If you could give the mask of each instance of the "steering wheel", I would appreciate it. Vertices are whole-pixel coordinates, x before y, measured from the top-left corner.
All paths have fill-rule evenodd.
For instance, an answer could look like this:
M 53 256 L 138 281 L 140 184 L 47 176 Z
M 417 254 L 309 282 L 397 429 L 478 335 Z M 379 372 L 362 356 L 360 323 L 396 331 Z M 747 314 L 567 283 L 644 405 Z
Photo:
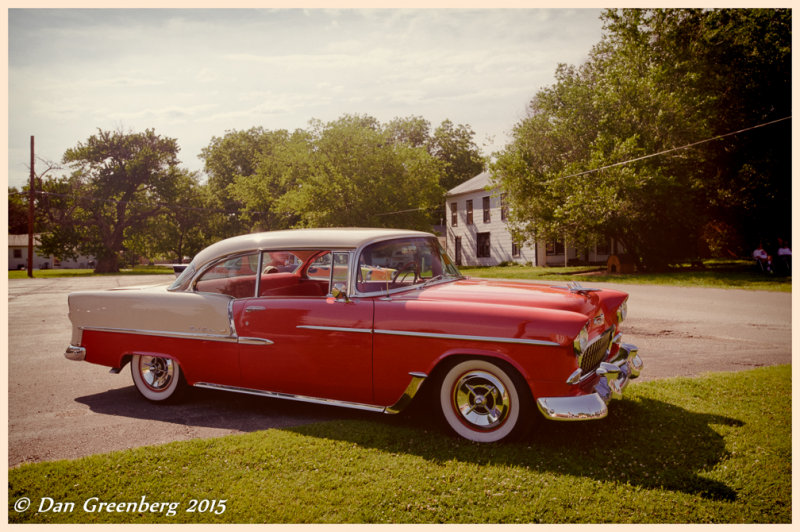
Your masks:
M 392 283 L 402 282 L 409 274 L 413 274 L 413 283 L 418 283 L 419 276 L 416 270 L 416 265 L 413 263 L 409 263 L 399 268 L 393 273 L 392 278 Z

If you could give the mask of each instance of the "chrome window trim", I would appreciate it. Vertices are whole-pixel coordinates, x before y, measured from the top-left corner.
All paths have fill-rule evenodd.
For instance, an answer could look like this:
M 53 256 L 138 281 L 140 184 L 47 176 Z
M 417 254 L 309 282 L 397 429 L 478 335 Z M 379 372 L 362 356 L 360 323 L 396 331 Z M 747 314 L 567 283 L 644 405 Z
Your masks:
M 486 342 L 497 343 L 505 343 L 529 345 L 557 347 L 561 347 L 561 344 L 551 341 L 517 338 L 496 337 L 435 333 L 406 331 L 376 329 L 373 331 L 377 334 L 419 337 L 428 338 Z
M 234 343 L 238 342 L 238 338 L 235 334 L 231 335 L 226 335 L 207 333 L 173 332 L 168 331 L 146 330 L 103 327 L 81 327 L 80 329 L 84 331 L 112 332 L 126 334 L 132 334 L 148 336 L 153 336 L 173 338 L 202 340 Z
M 327 331 L 340 332 L 365 333 L 372 333 L 373 329 L 353 328 L 342 327 L 326 326 L 320 326 L 300 325 L 295 327 L 298 329 L 317 330 Z

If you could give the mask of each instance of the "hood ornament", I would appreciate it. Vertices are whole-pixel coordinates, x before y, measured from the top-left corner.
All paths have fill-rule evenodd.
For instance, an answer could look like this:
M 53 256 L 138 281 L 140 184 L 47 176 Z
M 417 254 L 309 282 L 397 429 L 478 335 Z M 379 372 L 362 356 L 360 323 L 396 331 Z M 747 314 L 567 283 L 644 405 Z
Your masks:
M 567 283 L 567 287 L 570 292 L 585 295 L 591 292 L 596 292 L 601 290 L 597 288 L 584 288 L 581 284 L 576 281 L 571 281 Z

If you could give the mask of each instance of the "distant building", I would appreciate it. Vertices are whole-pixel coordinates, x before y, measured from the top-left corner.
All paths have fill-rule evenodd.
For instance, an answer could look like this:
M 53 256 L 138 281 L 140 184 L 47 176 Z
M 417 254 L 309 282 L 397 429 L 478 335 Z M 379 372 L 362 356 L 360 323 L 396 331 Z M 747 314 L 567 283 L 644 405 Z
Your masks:
M 522 243 L 514 241 L 508 226 L 508 208 L 503 190 L 491 182 L 491 173 L 484 172 L 446 192 L 446 250 L 459 266 L 493 266 L 504 262 L 529 263 L 535 266 L 564 266 L 565 262 L 605 263 L 615 251 L 613 242 L 600 243 L 589 249 L 579 249 L 568 245 L 566 258 L 564 241 L 532 242 Z
M 72 260 L 61 260 L 51 255 L 49 256 L 40 255 L 37 248 L 40 243 L 40 235 L 35 233 L 34 238 L 33 269 L 40 269 L 65 268 L 94 268 L 94 259 L 86 256 L 80 256 L 76 259 Z M 9 259 L 9 270 L 27 269 L 28 249 L 28 234 L 14 235 L 9 234 L 8 237 Z

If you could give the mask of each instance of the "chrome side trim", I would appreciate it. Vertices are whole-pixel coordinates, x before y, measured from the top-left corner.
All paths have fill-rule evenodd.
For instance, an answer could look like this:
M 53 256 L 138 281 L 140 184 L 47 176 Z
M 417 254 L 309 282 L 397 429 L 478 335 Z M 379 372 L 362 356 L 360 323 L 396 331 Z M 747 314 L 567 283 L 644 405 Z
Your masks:
M 85 360 L 86 353 L 86 349 L 84 347 L 69 345 L 65 352 L 65 357 L 70 360 L 77 361 L 81 361 Z
M 398 414 L 409 405 L 420 388 L 422 384 L 427 377 L 427 374 L 419 372 L 412 372 L 409 374 L 412 378 L 403 394 L 401 396 L 394 404 L 385 408 L 385 413 L 390 414 Z
M 203 382 L 194 383 L 195 387 L 228 391 L 265 397 L 291 400 L 295 401 L 344 407 L 380 413 L 385 412 L 388 408 L 380 406 L 321 398 L 298 395 L 278 392 L 274 392 Z
M 497 343 L 506 343 L 545 346 L 559 347 L 562 345 L 555 342 L 530 339 L 480 336 L 449 334 L 420 332 L 389 330 L 375 329 L 374 333 L 379 334 L 405 336 L 455 340 L 488 342 Z
M 295 327 L 298 329 L 317 330 L 340 332 L 367 333 L 373 333 L 372 329 L 356 328 L 337 327 L 329 326 L 306 326 L 300 325 Z
M 81 327 L 81 331 L 88 331 L 111 332 L 127 334 L 133 334 L 149 336 L 156 336 L 174 338 L 202 340 L 234 343 L 239 340 L 236 336 L 212 334 L 208 333 L 191 333 L 160 331 L 116 328 L 104 327 Z
M 238 337 L 238 344 L 253 345 L 272 345 L 275 343 L 272 341 L 264 338 L 252 337 Z

